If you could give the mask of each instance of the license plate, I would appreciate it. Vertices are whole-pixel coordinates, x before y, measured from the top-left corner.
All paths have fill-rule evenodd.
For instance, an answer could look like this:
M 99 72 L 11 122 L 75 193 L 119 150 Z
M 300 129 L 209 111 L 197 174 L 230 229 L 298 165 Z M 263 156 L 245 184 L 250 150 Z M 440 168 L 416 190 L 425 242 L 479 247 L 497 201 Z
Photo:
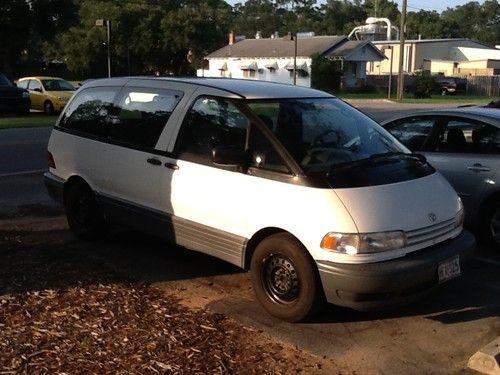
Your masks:
M 439 262 L 438 269 L 439 283 L 441 283 L 451 279 L 460 275 L 461 271 L 460 266 L 459 256 L 457 254 L 456 256 L 440 263 Z

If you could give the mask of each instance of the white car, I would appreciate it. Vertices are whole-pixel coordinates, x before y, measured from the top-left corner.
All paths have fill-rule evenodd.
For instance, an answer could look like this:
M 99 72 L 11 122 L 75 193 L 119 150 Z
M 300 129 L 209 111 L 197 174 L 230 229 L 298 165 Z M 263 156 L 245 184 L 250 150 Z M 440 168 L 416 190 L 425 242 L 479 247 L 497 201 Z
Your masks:
M 71 231 L 81 239 L 94 239 L 104 234 L 110 223 L 122 224 L 165 237 L 184 247 L 209 254 L 251 271 L 256 297 L 270 314 L 285 320 L 299 321 L 307 317 L 323 301 L 362 310 L 405 303 L 418 299 L 441 283 L 460 275 L 464 263 L 475 247 L 474 237 L 462 228 L 464 207 L 452 187 L 420 156 L 412 154 L 385 130 L 361 113 L 330 94 L 302 87 L 246 80 L 211 79 L 114 78 L 89 82 L 69 102 L 52 132 L 48 148 L 50 169 L 44 178 L 50 194 L 64 203 Z

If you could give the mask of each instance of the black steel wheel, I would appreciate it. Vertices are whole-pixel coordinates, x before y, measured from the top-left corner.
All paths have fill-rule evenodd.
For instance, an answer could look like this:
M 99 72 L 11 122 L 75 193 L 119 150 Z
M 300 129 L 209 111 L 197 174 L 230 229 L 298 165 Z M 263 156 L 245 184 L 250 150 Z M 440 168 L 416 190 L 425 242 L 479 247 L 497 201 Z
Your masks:
M 485 244 L 496 247 L 496 248 L 500 248 L 500 202 L 493 202 L 491 205 L 490 203 L 484 213 L 482 221 L 480 222 L 479 233 L 480 238 Z
M 109 226 L 103 214 L 98 205 L 94 194 L 88 186 L 82 183 L 78 183 L 70 186 L 66 195 L 65 202 L 66 213 L 68 224 L 73 234 L 77 237 L 83 240 L 94 240 L 103 237 L 107 232 Z
M 287 233 L 280 233 L 264 239 L 257 247 L 252 257 L 251 268 L 252 282 L 256 298 L 271 315 L 290 322 L 298 322 L 313 314 L 320 305 L 322 292 L 316 267 L 308 252 L 297 239 Z

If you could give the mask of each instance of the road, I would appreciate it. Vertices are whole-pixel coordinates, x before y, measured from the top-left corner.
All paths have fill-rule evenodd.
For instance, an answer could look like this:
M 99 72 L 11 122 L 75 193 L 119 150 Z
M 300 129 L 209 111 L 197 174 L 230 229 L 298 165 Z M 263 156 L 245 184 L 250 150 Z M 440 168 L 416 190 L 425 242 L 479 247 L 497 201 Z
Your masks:
M 376 313 L 362 313 L 331 306 L 326 307 L 320 315 L 313 320 L 302 324 L 289 324 L 270 318 L 254 300 L 248 274 L 226 263 L 205 255 L 186 251 L 153 238 L 129 231 L 117 231 L 105 242 L 94 244 L 76 242 L 68 233 L 66 224 L 60 210 L 46 195 L 40 172 L 31 172 L 45 169 L 45 152 L 50 129 L 0 130 L 0 218 L 5 223 L 24 225 L 16 216 L 31 215 L 49 228 L 48 233 L 59 236 L 62 243 L 66 243 L 82 257 L 91 257 L 136 280 L 152 283 L 170 294 L 174 294 L 190 307 L 205 307 L 232 317 L 246 326 L 252 327 L 272 337 L 317 355 L 330 357 L 341 366 L 362 374 L 382 373 L 386 374 L 463 373 L 468 359 L 474 352 L 500 335 L 500 266 L 499 257 L 486 252 L 473 261 L 463 277 L 446 284 L 437 294 L 421 303 L 395 310 Z M 395 109 L 392 103 L 368 103 L 355 104 L 378 120 L 415 108 L 399 107 Z

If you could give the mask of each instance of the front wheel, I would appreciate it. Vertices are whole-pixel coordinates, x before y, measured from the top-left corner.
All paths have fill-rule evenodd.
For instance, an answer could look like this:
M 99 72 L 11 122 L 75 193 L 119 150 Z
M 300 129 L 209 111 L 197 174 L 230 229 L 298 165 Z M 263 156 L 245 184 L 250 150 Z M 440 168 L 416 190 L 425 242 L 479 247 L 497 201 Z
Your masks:
M 286 233 L 280 233 L 264 239 L 257 247 L 252 257 L 251 266 L 251 272 L 253 288 L 257 299 L 270 314 L 278 318 L 291 322 L 301 321 L 312 314 L 320 305 L 321 288 L 315 264 L 307 251 L 297 239 Z
M 106 233 L 108 229 L 108 225 L 103 214 L 98 205 L 94 194 L 89 187 L 82 183 L 78 183 L 69 187 L 66 197 L 65 202 L 66 213 L 68 224 L 73 234 L 77 237 L 83 240 L 94 240 L 103 237 Z
M 489 205 L 485 212 L 483 219 L 480 224 L 479 232 L 481 240 L 486 244 L 497 248 L 500 248 L 500 202 L 495 202 Z

